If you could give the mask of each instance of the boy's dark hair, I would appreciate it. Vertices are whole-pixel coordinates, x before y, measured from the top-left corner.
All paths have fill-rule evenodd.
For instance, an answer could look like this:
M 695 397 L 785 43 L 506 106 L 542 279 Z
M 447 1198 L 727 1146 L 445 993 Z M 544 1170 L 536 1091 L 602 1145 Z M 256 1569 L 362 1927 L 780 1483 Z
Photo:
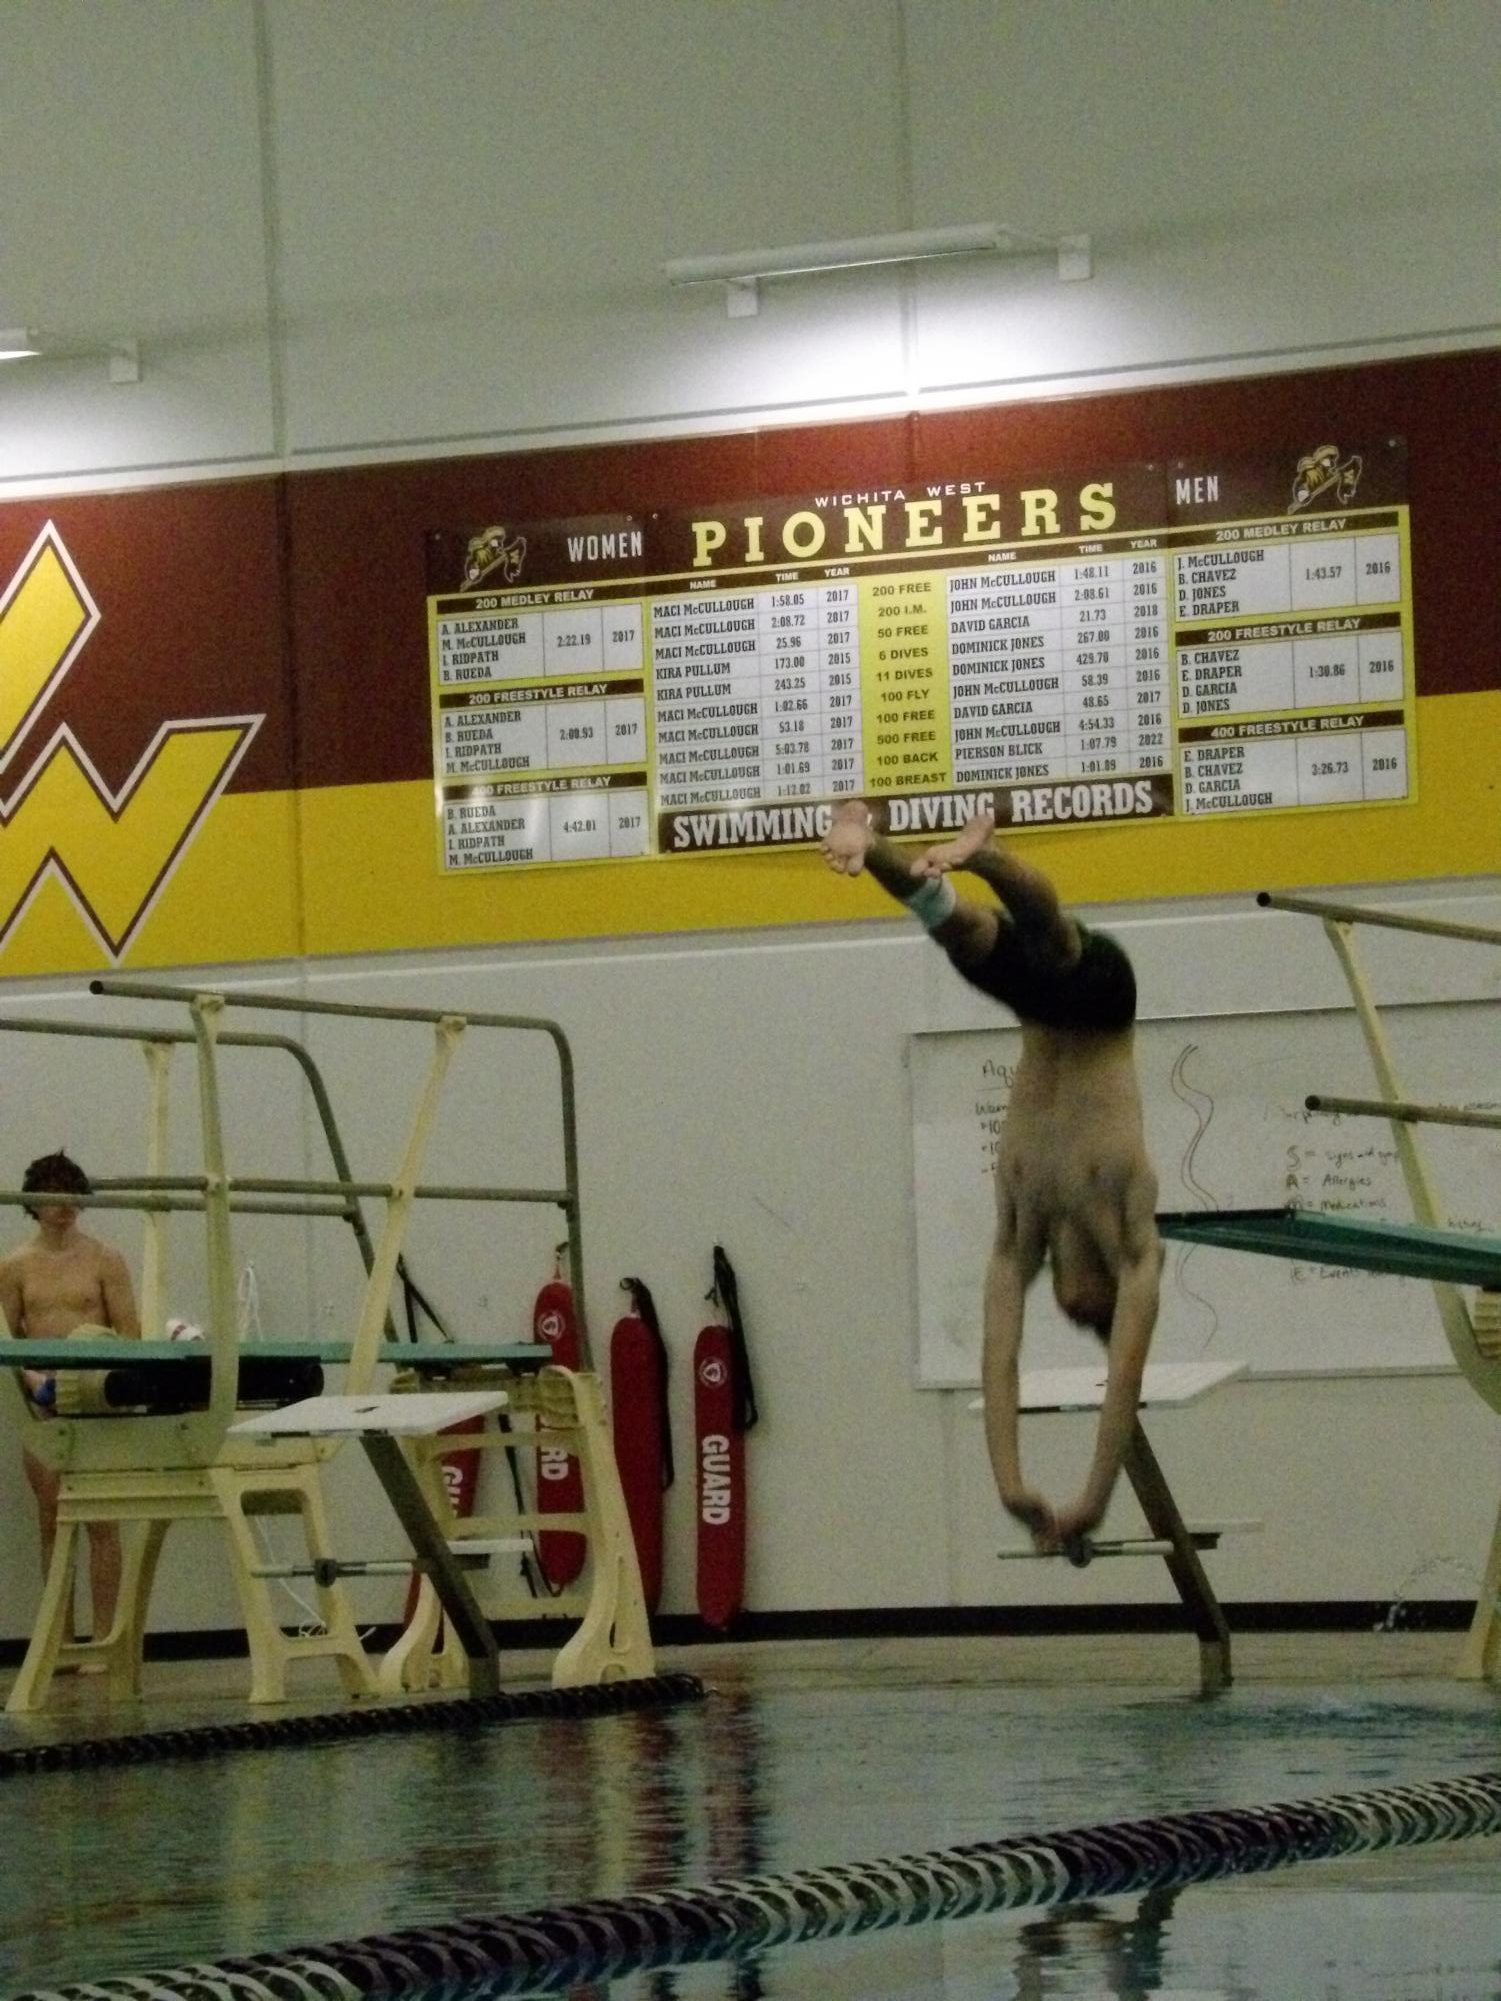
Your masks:
M 92 1194 L 92 1185 L 85 1171 L 63 1150 L 34 1159 L 25 1169 L 21 1189 L 27 1193 L 43 1193 L 79 1198 Z M 28 1203 L 27 1210 L 34 1218 L 37 1214 L 37 1209 Z

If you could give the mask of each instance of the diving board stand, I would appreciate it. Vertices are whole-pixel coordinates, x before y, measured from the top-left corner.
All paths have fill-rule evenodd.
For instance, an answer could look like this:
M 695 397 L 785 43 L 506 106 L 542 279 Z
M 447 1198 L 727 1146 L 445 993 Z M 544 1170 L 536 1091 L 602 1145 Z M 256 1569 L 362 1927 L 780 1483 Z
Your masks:
M 460 1564 L 396 1440 L 401 1437 L 427 1437 L 451 1426 L 491 1415 L 507 1406 L 508 1396 L 500 1390 L 320 1396 L 232 1423 L 229 1437 L 268 1444 L 288 1439 L 358 1439 L 412 1546 L 416 1571 L 429 1578 L 467 1658 L 470 1693 L 477 1696 L 499 1694 L 499 1654 L 494 1635 L 471 1591 Z M 346 1573 L 364 1566 L 340 1566 Z
M 1444 1318 L 1445 1330 L 1465 1375 L 1497 1409 L 1501 1409 L 1501 1346 L 1493 1339 L 1493 1317 L 1483 1306 L 1501 1291 L 1501 1238 L 1426 1225 L 1286 1208 L 1158 1214 L 1157 1227 L 1164 1238 L 1281 1258 L 1426 1280 L 1455 1306 Z M 1494 1672 L 1501 1641 L 1501 1525 L 1497 1526 L 1471 1630 L 1456 1671 L 1462 1679 L 1481 1679 Z M 1477 1306 L 1467 1310 L 1456 1288 L 1477 1288 Z M 1451 1333 L 1450 1322 L 1457 1313 L 1459 1326 Z
M 202 1218 L 207 1292 L 200 1343 L 6 1341 L 0 1354 L 0 1406 L 9 1405 L 28 1451 L 59 1479 L 58 1536 L 30 1644 L 5 1705 L 11 1715 L 44 1707 L 57 1665 L 105 1665 L 112 1698 L 139 1694 L 147 1606 L 162 1540 L 174 1521 L 200 1519 L 224 1522 L 247 1634 L 253 1703 L 282 1701 L 291 1660 L 331 1656 L 349 1696 L 378 1693 L 331 1547 L 321 1473 L 347 1436 L 325 1428 L 248 1440 L 228 1433 L 247 1408 L 298 1403 L 321 1385 L 321 1363 L 343 1366 L 350 1395 L 372 1392 L 376 1370 L 393 1366 L 410 1379 L 412 1396 L 445 1381 L 476 1391 L 486 1370 L 545 1368 L 548 1351 L 467 1341 L 450 1344 L 396 1342 L 390 1301 L 413 1211 L 418 1202 L 532 1204 L 560 1211 L 587 1364 L 573 1059 L 561 1027 L 541 1018 L 329 1002 L 301 993 L 237 993 L 111 979 L 90 982 L 91 991 L 127 1001 L 187 1008 L 186 1025 L 79 1023 L 0 1017 L 0 1030 L 135 1044 L 146 1053 L 150 1093 L 145 1173 L 100 1177 L 85 1206 L 144 1213 L 148 1232 L 141 1293 L 145 1326 L 161 1325 L 165 1216 L 178 1210 Z M 525 1034 L 551 1042 L 556 1071 L 561 1171 L 544 1185 L 426 1183 L 420 1173 L 454 1052 L 475 1031 Z M 350 1339 L 337 1343 L 240 1341 L 232 1225 L 241 1212 L 331 1219 L 352 1230 L 366 1277 Z M 291 1036 L 228 1031 L 223 1018 L 227 1008 L 420 1026 L 429 1030 L 429 1058 L 417 1071 L 403 1142 L 392 1170 L 371 1180 L 353 1175 L 317 1065 Z M 232 1176 L 227 1163 L 218 1059 L 226 1048 L 294 1056 L 314 1097 L 333 1165 L 332 1176 Z M 282 1630 L 246 1516 L 300 1514 L 319 1600 L 318 1629 L 289 1636 Z M 75 1645 L 69 1638 L 79 1532 L 101 1522 L 132 1526 L 116 1614 L 109 1633 Z M 179 1043 L 192 1047 L 199 1091 L 201 1173 L 166 1173 L 167 1055 Z M 384 1480 L 431 1576 L 442 1567 L 421 1515 L 411 1509 L 401 1473 L 387 1467 Z M 21 1368 L 58 1373 L 57 1407 L 44 1412 L 22 1389 Z M 0 1187 L 0 1207 L 31 1207 L 35 1195 Z M 383 1222 L 373 1233 L 360 1210 L 367 1197 L 383 1205 Z M 456 1610 L 452 1624 L 482 1651 L 479 1633 Z
M 1148 1526 L 1148 1538 L 1109 1546 L 1102 1554 L 1161 1554 L 1199 1644 L 1201 1689 L 1210 1694 L 1228 1687 L 1233 1679 L 1231 1637 L 1228 1624 L 1200 1558 L 1200 1551 L 1216 1547 L 1220 1534 L 1256 1525 L 1243 1523 L 1194 1526 L 1186 1524 L 1138 1416 L 1121 1463 Z M 1019 1386 L 1019 1411 L 1036 1414 L 1100 1409 L 1104 1396 L 1107 1370 L 1103 1362 L 1094 1367 L 1021 1371 Z M 1250 1365 L 1242 1359 L 1210 1363 L 1146 1365 L 1138 1408 L 1185 1406 L 1243 1376 Z M 1001 1555 L 1031 1555 L 1032 1551 L 1001 1551 Z M 982 1398 L 969 1407 L 983 1411 Z
M 1424 1122 L 1500 1125 L 1494 1114 L 1412 1102 L 1399 1080 L 1391 1044 L 1356 949 L 1354 931 L 1361 924 L 1495 948 L 1501 945 L 1501 930 L 1375 907 L 1263 892 L 1256 899 L 1259 907 L 1317 918 L 1344 974 L 1381 1098 L 1363 1109 L 1387 1121 L 1414 1215 L 1411 1234 L 1429 1241 L 1463 1236 L 1443 1229 L 1445 1212 L 1415 1129 Z M 1430 1270 L 1403 1269 L 1431 1281 L 1441 1325 L 1456 1365 L 1482 1400 L 1501 1415 L 1501 1320 L 1494 1295 L 1501 1286 L 1501 1238 L 1482 1234 L 1469 1239 L 1469 1250 L 1457 1254 L 1474 1260 L 1461 1276 L 1451 1243 Z M 1501 1513 L 1498 1509 L 1471 1624 L 1455 1670 L 1460 1679 L 1482 1679 L 1494 1674 L 1501 1661 Z M 1310 1095 L 1307 1109 L 1361 1116 L 1359 1101 L 1337 1102 Z M 1477 1287 L 1474 1303 L 1467 1303 L 1459 1288 L 1466 1282 Z M 1410 1231 L 1398 1225 L 1397 1234 L 1405 1238 Z

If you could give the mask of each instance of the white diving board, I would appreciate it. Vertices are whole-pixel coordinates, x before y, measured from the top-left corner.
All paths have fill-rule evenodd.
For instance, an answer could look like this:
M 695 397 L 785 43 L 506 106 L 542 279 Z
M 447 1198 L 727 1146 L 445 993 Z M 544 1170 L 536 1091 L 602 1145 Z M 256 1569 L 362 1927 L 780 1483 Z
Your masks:
M 499 1692 L 498 1652 L 494 1636 L 462 1573 L 462 1567 L 396 1439 L 432 1435 L 453 1424 L 493 1414 L 508 1405 L 508 1394 L 500 1389 L 468 1392 L 343 1394 L 315 1397 L 235 1421 L 227 1435 L 268 1445 L 283 1438 L 357 1437 L 412 1546 L 416 1565 L 429 1577 L 467 1655 L 471 1692 L 477 1695 Z M 378 1560 L 343 1564 L 331 1559 L 324 1567 L 330 1574 L 379 1574 L 384 1565 Z
M 1108 1375 L 1104 1361 L 1093 1367 L 1043 1369 L 1020 1372 L 1019 1409 L 1024 1412 L 1060 1412 L 1097 1409 L 1102 1405 Z M 1183 1406 L 1247 1374 L 1248 1360 L 1227 1360 L 1213 1362 L 1148 1364 L 1143 1373 L 1140 1408 Z M 983 1409 L 983 1399 L 974 1399 L 968 1407 L 975 1412 Z
M 424 1436 L 504 1408 L 508 1401 L 505 1391 L 448 1392 L 318 1396 L 239 1420 L 229 1426 L 229 1436 L 259 1440 L 293 1437 L 366 1436 Z

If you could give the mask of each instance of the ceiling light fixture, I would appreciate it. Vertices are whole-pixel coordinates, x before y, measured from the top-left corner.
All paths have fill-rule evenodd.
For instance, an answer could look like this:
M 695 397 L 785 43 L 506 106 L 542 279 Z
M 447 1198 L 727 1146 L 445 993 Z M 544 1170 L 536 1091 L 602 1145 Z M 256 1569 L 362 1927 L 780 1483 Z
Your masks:
M 662 266 L 671 286 L 723 283 L 729 317 L 753 316 L 759 308 L 758 283 L 764 279 L 794 277 L 883 264 L 903 264 L 950 256 L 992 254 L 1020 256 L 1046 250 L 1056 255 L 1058 279 L 1069 283 L 1092 276 L 1091 240 L 1087 234 L 1048 236 L 1002 224 L 987 223 L 936 228 L 746 252 L 676 258 Z
M 103 358 L 106 364 L 109 382 L 117 384 L 138 383 L 141 378 L 139 343 L 134 339 L 113 339 L 104 346 L 81 344 L 26 328 L 0 329 L 0 362 L 34 360 L 56 363 Z

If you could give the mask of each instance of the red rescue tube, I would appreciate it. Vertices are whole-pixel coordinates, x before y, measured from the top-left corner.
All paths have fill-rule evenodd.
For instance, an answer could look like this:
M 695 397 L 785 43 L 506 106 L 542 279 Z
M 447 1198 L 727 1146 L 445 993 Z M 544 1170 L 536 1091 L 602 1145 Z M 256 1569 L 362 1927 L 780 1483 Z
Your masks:
M 700 1617 L 713 1629 L 727 1631 L 743 1605 L 746 1538 L 746 1507 L 743 1434 L 734 1422 L 734 1356 L 731 1329 L 722 1323 L 710 1323 L 701 1330 L 694 1348 L 694 1397 L 697 1499 L 697 1604 Z
M 644 1600 L 648 1614 L 659 1609 L 663 1574 L 663 1496 L 675 1480 L 667 1394 L 668 1357 L 649 1290 L 636 1278 L 625 1278 L 621 1286 L 632 1294 L 632 1311 L 617 1322 L 610 1340 L 610 1373 L 613 1446 L 638 1559 Z
M 713 1629 L 726 1631 L 740 1612 L 744 1601 L 748 1501 L 745 1459 L 745 1434 L 759 1420 L 734 1270 L 722 1248 L 715 1245 L 713 1298 L 725 1317 L 702 1328 L 694 1352 L 695 1468 L 697 1512 L 697 1600 L 700 1617 Z
M 533 1339 L 550 1347 L 553 1363 L 573 1369 L 581 1367 L 582 1355 L 573 1290 L 556 1267 L 553 1278 L 539 1290 L 533 1312 Z M 582 1476 L 576 1459 L 563 1448 L 539 1444 L 536 1471 L 536 1503 L 538 1514 L 579 1513 L 583 1504 Z M 575 1531 L 544 1531 L 538 1537 L 538 1561 L 548 1585 L 557 1591 L 577 1579 L 585 1558 L 585 1538 Z

